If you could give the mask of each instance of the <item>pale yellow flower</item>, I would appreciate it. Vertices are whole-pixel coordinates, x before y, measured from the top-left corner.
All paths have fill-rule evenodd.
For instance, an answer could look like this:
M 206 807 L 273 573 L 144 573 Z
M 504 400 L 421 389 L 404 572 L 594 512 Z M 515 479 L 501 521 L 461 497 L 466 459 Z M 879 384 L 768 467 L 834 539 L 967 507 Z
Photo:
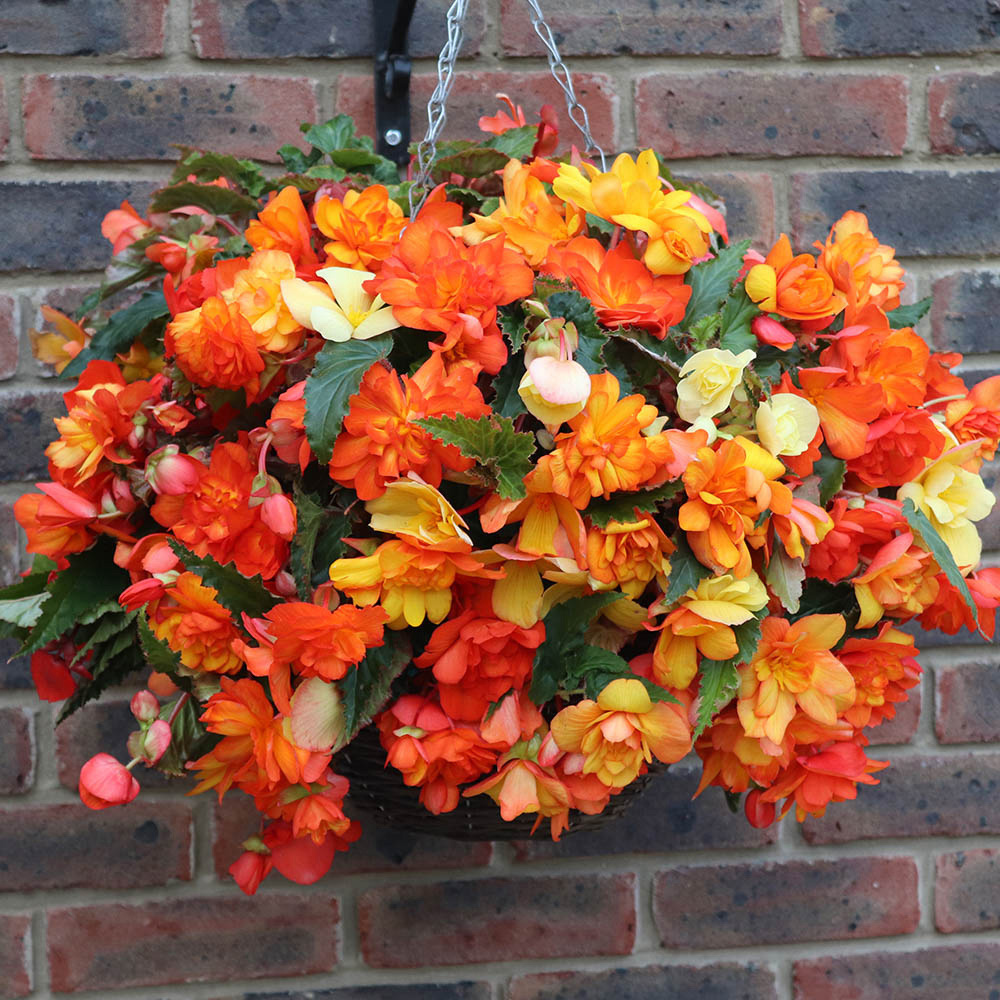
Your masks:
M 531 362 L 520 382 L 518 392 L 528 411 L 550 429 L 556 428 L 582 411 L 588 400 L 591 390 L 590 376 L 577 361 L 546 356 L 540 356 Z
M 388 483 L 383 495 L 366 503 L 365 508 L 371 516 L 371 528 L 378 532 L 412 538 L 427 546 L 446 551 L 466 551 L 471 545 L 466 523 L 447 500 L 436 488 L 414 478 Z
M 686 361 L 680 372 L 681 377 L 677 387 L 678 400 L 677 411 L 680 417 L 688 423 L 693 423 L 700 418 L 712 417 L 724 411 L 730 404 L 736 390 L 740 386 L 745 368 L 756 356 L 754 351 L 748 349 L 737 355 L 728 350 L 715 348 L 698 352 Z
M 291 314 L 301 326 L 317 331 L 324 339 L 336 342 L 369 339 L 401 326 L 391 309 L 379 295 L 372 296 L 364 290 L 363 284 L 374 277 L 373 273 L 349 268 L 331 267 L 320 269 L 317 274 L 325 284 L 292 278 L 281 281 L 281 295 Z
M 819 414 L 815 406 L 808 400 L 792 393 L 776 393 L 767 400 L 760 403 L 756 416 L 756 428 L 760 442 L 775 456 L 783 455 L 796 456 L 806 451 L 819 428 Z

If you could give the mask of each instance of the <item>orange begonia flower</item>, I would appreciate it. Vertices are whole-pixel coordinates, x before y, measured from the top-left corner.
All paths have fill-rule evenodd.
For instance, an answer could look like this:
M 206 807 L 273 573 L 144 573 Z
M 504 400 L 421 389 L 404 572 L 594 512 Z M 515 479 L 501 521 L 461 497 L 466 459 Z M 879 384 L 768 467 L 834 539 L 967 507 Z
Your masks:
M 299 277 L 312 277 L 320 266 L 311 241 L 312 225 L 298 189 L 290 185 L 270 195 L 268 203 L 250 223 L 244 235 L 248 243 L 257 250 L 282 250 L 290 256 Z
M 606 251 L 599 241 L 581 235 L 548 255 L 544 270 L 572 282 L 593 305 L 598 319 L 608 328 L 633 327 L 647 330 L 659 339 L 664 339 L 668 328 L 682 320 L 691 294 L 691 286 L 684 283 L 681 275 L 654 276 L 641 261 L 635 259 L 626 243 L 620 242 L 612 251 Z
M 875 625 L 886 615 L 905 620 L 918 615 L 936 599 L 939 587 L 936 577 L 938 566 L 930 554 L 915 545 L 912 532 L 906 531 L 885 544 L 878 552 L 866 571 L 853 579 L 855 595 L 861 609 L 858 627 L 865 628 Z
M 133 206 L 127 200 L 122 202 L 119 208 L 109 211 L 104 217 L 101 224 L 101 234 L 112 243 L 112 253 L 116 256 L 123 250 L 142 237 L 154 230 L 147 220 L 138 215 Z
M 668 557 L 676 548 L 652 517 L 637 517 L 636 521 L 622 522 L 611 519 L 603 528 L 592 526 L 587 535 L 587 570 L 596 589 L 619 589 L 628 597 L 638 599 L 654 577 L 664 590 L 671 566 Z
M 323 247 L 327 255 L 326 266 L 348 267 L 377 273 L 385 260 L 392 252 L 404 227 L 408 221 L 401 208 L 389 197 L 387 189 L 381 185 L 373 185 L 361 191 L 351 190 L 346 192 L 342 200 L 337 198 L 322 198 L 316 203 L 314 211 L 317 228 L 331 240 Z
M 471 367 L 456 364 L 446 373 L 440 355 L 434 354 L 411 376 L 401 376 L 380 364 L 373 365 L 364 375 L 357 395 L 351 397 L 342 432 L 335 441 L 329 466 L 331 478 L 345 486 L 353 488 L 362 500 L 372 500 L 384 492 L 386 484 L 414 472 L 433 487 L 440 486 L 445 471 L 462 472 L 472 467 L 474 460 L 463 457 L 456 447 L 444 444 L 410 421 L 418 418 L 460 414 L 472 418 L 488 415 L 490 411 L 475 383 L 476 373 Z
M 676 763 L 691 749 L 691 729 L 678 707 L 663 702 L 653 703 L 643 683 L 636 679 L 618 678 L 603 688 L 596 702 L 588 699 L 562 709 L 552 720 L 551 729 L 555 742 L 561 750 L 585 755 L 583 774 L 595 774 L 607 786 L 620 789 L 635 779 L 643 765 L 650 763 L 654 756 L 663 763 Z
M 829 275 L 815 266 L 815 259 L 809 254 L 793 255 L 788 237 L 783 233 L 762 263 L 754 265 L 747 275 L 745 285 L 748 296 L 765 312 L 801 321 L 817 321 L 830 320 L 845 308 L 846 302 L 844 295 L 836 289 Z
M 770 617 L 763 622 L 761 639 L 752 661 L 739 667 L 740 681 L 737 710 L 746 734 L 777 747 L 782 743 L 787 726 L 795 716 L 797 706 L 809 717 L 824 725 L 834 725 L 839 714 L 853 703 L 855 693 L 852 675 L 830 650 L 843 636 L 845 625 L 842 615 L 808 615 L 791 624 L 786 619 Z
M 987 461 L 993 460 L 1000 437 L 1000 376 L 993 376 L 977 384 L 964 399 L 949 401 L 945 413 L 946 423 L 960 444 L 975 440 L 981 440 L 976 456 Z
M 746 734 L 735 707 L 730 707 L 718 715 L 696 741 L 695 749 L 702 761 L 703 769 L 699 785 L 693 797 L 697 797 L 709 786 L 721 787 L 733 792 L 743 792 L 749 790 L 751 782 L 767 787 L 780 772 L 783 762 L 782 757 L 765 752 L 760 741 Z
M 927 410 L 907 409 L 878 419 L 870 425 L 864 454 L 848 462 L 847 471 L 860 479 L 867 489 L 878 489 L 890 486 L 899 486 L 917 477 L 923 470 L 927 462 L 939 457 L 947 446 L 946 438 Z
M 845 383 L 845 369 L 835 368 L 799 369 L 799 380 L 803 392 L 815 405 L 819 414 L 822 432 L 831 452 L 837 457 L 847 459 L 857 458 L 865 452 L 869 424 L 878 416 L 883 407 L 884 395 L 880 386 L 875 384 L 861 385 Z
M 570 791 L 552 768 L 545 768 L 531 760 L 516 757 L 503 763 L 496 773 L 481 781 L 464 789 L 463 795 L 467 797 L 485 793 L 499 805 L 501 817 L 509 822 L 524 814 L 537 814 L 539 821 L 543 818 L 561 819 L 566 817 L 573 801 Z M 554 829 L 559 830 L 559 823 L 554 823 Z
M 33 328 L 28 331 L 33 354 L 37 360 L 44 364 L 51 365 L 56 373 L 60 374 L 89 342 L 92 334 L 68 316 L 49 306 L 41 305 L 41 312 L 45 320 L 54 330 L 39 331 Z
M 247 267 L 237 273 L 232 287 L 221 294 L 223 300 L 237 305 L 242 315 L 250 324 L 254 332 L 259 350 L 286 355 L 297 349 L 303 341 L 304 331 L 287 306 L 281 294 L 281 283 L 295 278 L 294 260 L 282 250 L 258 250 L 248 260 Z
M 915 658 L 918 652 L 913 637 L 894 628 L 889 622 L 884 622 L 876 638 L 849 638 L 838 652 L 838 657 L 851 673 L 855 683 L 855 703 L 843 713 L 844 718 L 858 729 L 881 724 L 884 720 L 895 718 L 897 704 L 907 701 L 907 691 L 919 683 L 921 668 Z
M 894 259 L 894 248 L 880 244 L 869 228 L 867 216 L 861 212 L 848 211 L 832 227 L 825 244 L 817 242 L 815 246 L 821 251 L 816 266 L 828 274 L 837 288 L 859 309 L 870 302 L 888 312 L 900 305 L 900 292 L 905 287 L 903 267 Z

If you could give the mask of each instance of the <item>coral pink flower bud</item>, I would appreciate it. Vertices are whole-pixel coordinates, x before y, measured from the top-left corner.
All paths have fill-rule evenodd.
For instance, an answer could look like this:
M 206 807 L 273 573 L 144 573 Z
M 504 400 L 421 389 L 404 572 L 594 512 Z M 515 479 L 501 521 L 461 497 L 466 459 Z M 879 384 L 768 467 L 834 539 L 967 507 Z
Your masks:
M 181 495 L 189 492 L 195 487 L 204 471 L 204 467 L 191 456 L 181 453 L 178 445 L 170 444 L 154 452 L 147 460 L 145 471 L 145 478 L 156 494 L 173 495 Z
M 169 747 L 172 739 L 171 727 L 167 721 L 156 719 L 144 734 L 142 759 L 149 765 L 157 763 Z
M 545 735 L 542 741 L 537 756 L 538 764 L 544 767 L 549 767 L 553 766 L 564 756 L 564 752 L 559 748 L 550 732 Z
M 297 522 L 295 506 L 289 498 L 283 494 L 277 493 L 266 498 L 261 506 L 261 517 L 265 524 L 278 536 L 289 540 L 295 536 Z
M 138 794 L 140 790 L 139 783 L 119 761 L 107 753 L 98 753 L 84 764 L 80 772 L 79 785 L 79 794 L 84 804 L 92 809 L 98 810 L 131 802 Z
M 159 716 L 160 705 L 156 697 L 149 689 L 135 693 L 130 701 L 130 709 L 137 722 L 151 722 Z
M 774 803 L 760 801 L 761 789 L 753 789 L 747 793 L 744 805 L 745 814 L 748 821 L 754 828 L 764 828 L 772 824 L 775 819 L 775 807 Z
M 758 315 L 751 323 L 751 329 L 760 342 L 780 349 L 786 350 L 795 344 L 795 337 L 782 325 L 768 316 Z
M 273 862 L 269 853 L 259 853 L 247 850 L 228 869 L 229 873 L 234 879 L 241 890 L 247 895 L 254 895 L 262 882 L 271 871 Z

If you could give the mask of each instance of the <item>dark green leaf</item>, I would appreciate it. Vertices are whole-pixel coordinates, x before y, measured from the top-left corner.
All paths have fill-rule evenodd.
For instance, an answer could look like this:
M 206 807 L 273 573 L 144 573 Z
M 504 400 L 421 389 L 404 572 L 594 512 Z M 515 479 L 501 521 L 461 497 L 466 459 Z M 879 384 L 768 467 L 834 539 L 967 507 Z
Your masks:
M 137 629 L 140 643 L 145 660 L 153 670 L 166 674 L 172 678 L 179 676 L 181 668 L 180 654 L 170 648 L 165 641 L 158 639 L 150 628 L 144 614 L 137 619 Z
M 607 685 L 618 679 L 638 680 L 646 689 L 653 703 L 662 701 L 678 704 L 677 700 L 669 691 L 647 678 L 638 676 L 633 673 L 624 659 L 611 651 L 590 645 L 585 645 L 580 653 L 572 658 L 572 668 L 567 678 L 568 684 L 583 684 L 585 697 L 595 701 Z
M 816 614 L 840 614 L 844 616 L 849 629 L 855 625 L 860 614 L 853 587 L 849 584 L 835 584 L 816 578 L 807 578 L 804 584 L 798 612 L 789 615 L 789 619 L 794 621 L 806 616 Z
M 315 570 L 313 577 L 313 584 L 329 580 L 329 567 L 336 559 L 357 555 L 356 551 L 346 544 L 344 539 L 353 535 L 358 526 L 344 510 L 326 511 L 324 521 L 316 540 L 312 563 Z
M 498 151 L 513 159 L 522 159 L 530 155 L 535 143 L 538 131 L 537 126 L 528 125 L 509 129 L 502 133 L 492 136 L 483 144 Z
M 589 230 L 596 230 L 603 235 L 611 235 L 615 229 L 614 223 L 588 212 L 586 215 L 586 222 Z
M 687 328 L 703 317 L 717 311 L 728 296 L 732 285 L 736 280 L 743 265 L 743 257 L 750 244 L 750 240 L 745 240 L 721 250 L 716 257 L 711 260 L 694 266 L 688 273 L 687 282 L 693 290 L 681 325 Z
M 208 749 L 205 729 L 198 719 L 198 707 L 195 699 L 187 699 L 177 712 L 171 725 L 171 742 L 166 752 L 155 765 L 156 769 L 171 776 L 181 777 L 190 773 L 185 766 L 186 761 L 200 757 L 203 751 Z M 159 717 L 167 722 L 176 704 L 175 701 L 164 706 Z
M 321 464 L 329 463 L 334 444 L 349 408 L 349 398 L 357 392 L 365 373 L 376 363 L 388 356 L 394 344 L 391 335 L 382 335 L 366 340 L 352 339 L 343 343 L 326 343 L 316 358 L 315 366 L 305 385 L 305 427 L 310 446 Z
M 949 581 L 959 592 L 972 614 L 974 620 L 978 620 L 978 609 L 972 597 L 967 584 L 958 567 L 950 550 L 928 517 L 917 507 L 909 497 L 903 501 L 902 512 L 915 536 L 923 548 L 930 552 Z
M 696 725 L 691 738 L 696 739 L 710 725 L 712 720 L 732 699 L 739 685 L 739 676 L 737 668 L 734 664 L 718 661 L 703 661 L 700 668 L 699 704 Z
M 450 174 L 457 174 L 466 178 L 476 178 L 483 177 L 503 169 L 509 158 L 499 151 L 483 146 L 470 145 L 469 147 L 450 155 L 440 157 L 434 162 L 433 175 L 436 179 L 447 179 Z
M 61 722 L 85 703 L 98 697 L 109 687 L 123 683 L 130 674 L 145 667 L 133 617 L 124 629 L 114 633 L 105 641 L 94 646 L 92 658 L 86 664 L 93 678 L 83 685 L 64 703 L 57 721 Z
M 256 199 L 232 189 L 194 182 L 183 182 L 160 189 L 155 192 L 150 204 L 150 212 L 169 212 L 184 206 L 195 206 L 217 216 L 248 216 L 256 213 L 258 206 Z
M 369 649 L 366 656 L 357 667 L 351 668 L 339 684 L 343 699 L 345 738 L 342 743 L 348 743 L 362 727 L 367 726 L 388 700 L 393 682 L 409 664 L 412 654 L 409 643 L 400 633 L 387 631 L 385 645 Z
M 647 512 L 655 510 L 659 503 L 674 498 L 683 488 L 683 484 L 679 479 L 665 484 L 655 489 L 625 493 L 616 493 L 611 500 L 596 499 L 589 504 L 585 512 L 596 526 L 603 528 L 612 520 L 622 523 L 634 522 L 637 518 L 636 511 Z
M 420 419 L 412 421 L 446 444 L 457 446 L 463 455 L 473 459 L 487 471 L 491 486 L 495 482 L 497 492 L 505 499 L 523 499 L 527 494 L 523 481 L 533 467 L 531 459 L 536 445 L 534 435 L 515 431 L 512 419 L 492 415 L 473 419 L 460 414 L 453 417 L 436 417 Z
M 728 298 L 720 316 L 720 348 L 731 351 L 738 354 L 747 349 L 756 350 L 759 345 L 756 335 L 752 333 L 750 323 L 761 312 L 747 295 L 743 287 L 739 286 Z
M 170 539 L 169 544 L 186 569 L 200 577 L 204 585 L 217 590 L 217 601 L 232 613 L 235 621 L 239 624 L 241 611 L 253 617 L 260 617 L 277 603 L 278 599 L 266 589 L 260 576 L 248 578 L 229 565 L 222 565 L 209 556 L 199 556 L 187 549 L 175 539 Z
M 824 452 L 819 460 L 814 463 L 813 472 L 820 477 L 819 492 L 819 504 L 825 508 L 835 494 L 842 488 L 846 469 L 846 462 L 827 453 Z
M 932 306 L 932 297 L 928 296 L 910 305 L 903 305 L 887 313 L 888 318 L 891 328 L 896 329 L 907 327 L 915 327 L 920 320 L 925 316 Z
M 314 147 L 324 153 L 330 153 L 334 151 L 358 146 L 361 142 L 355 135 L 355 126 L 351 116 L 344 114 L 339 114 L 324 123 L 300 126 L 306 140 Z
M 509 341 L 513 352 L 520 350 L 526 334 L 525 315 L 520 305 L 516 304 L 502 307 L 498 310 L 498 324 Z
M 210 181 L 220 178 L 226 178 L 256 198 L 267 188 L 268 182 L 259 166 L 251 160 L 242 159 L 226 154 L 204 151 L 182 146 L 180 160 L 171 177 L 171 183 L 184 182 L 192 173 L 198 181 Z
M 674 372 L 677 370 L 677 365 L 668 353 L 670 342 L 658 340 L 646 331 L 633 328 L 620 328 L 611 332 L 611 336 L 618 341 L 633 345 L 639 351 L 644 355 L 655 361 L 660 366 Z
M 297 513 L 297 529 L 290 548 L 290 570 L 295 581 L 299 596 L 302 600 L 309 601 L 312 593 L 313 559 L 317 538 L 326 518 L 326 512 L 312 495 L 304 492 L 296 485 L 293 497 Z
M 667 591 L 664 597 L 664 604 L 668 606 L 682 597 L 690 590 L 696 589 L 700 581 L 712 575 L 712 570 L 697 560 L 685 538 L 681 535 L 677 540 L 676 550 L 670 555 L 671 572 L 669 578 Z
M 87 295 L 73 315 L 78 322 L 83 319 L 105 300 L 120 291 L 147 279 L 157 272 L 158 266 L 153 261 L 143 258 L 140 263 L 111 280 L 105 280 L 100 287 Z M 61 377 L 67 377 L 65 369 Z
M 342 181 L 347 175 L 347 171 L 342 167 L 329 163 L 319 163 L 308 168 L 305 175 L 309 178 L 319 181 L 327 180 Z
M 524 372 L 523 357 L 519 353 L 516 360 L 512 357 L 492 382 L 495 397 L 491 405 L 493 410 L 498 416 L 506 418 L 514 418 L 527 412 L 526 408 L 518 392 L 518 388 Z
M 137 612 L 124 612 L 120 605 L 115 604 L 116 611 L 112 613 L 107 613 L 102 616 L 89 636 L 77 649 L 73 658 L 74 663 L 81 661 L 91 649 L 109 641 L 123 631 L 129 630 L 132 623 L 137 618 Z
M 279 148 L 278 153 L 286 170 L 296 174 L 302 174 L 318 161 L 322 155 L 320 150 L 314 148 L 306 155 L 299 147 L 289 144 L 285 144 Z

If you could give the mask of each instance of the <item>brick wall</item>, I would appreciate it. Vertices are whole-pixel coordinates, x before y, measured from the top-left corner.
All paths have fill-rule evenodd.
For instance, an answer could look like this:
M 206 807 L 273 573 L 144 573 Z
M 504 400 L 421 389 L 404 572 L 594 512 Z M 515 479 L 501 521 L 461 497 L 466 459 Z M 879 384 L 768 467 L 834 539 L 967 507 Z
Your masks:
M 0 674 L 0 995 L 21 997 L 384 1000 L 560 1000 L 587 998 L 772 1000 L 994 1000 L 1000 996 L 1000 684 L 996 650 L 926 639 L 924 681 L 896 722 L 875 731 L 894 766 L 854 804 L 834 806 L 825 820 L 755 832 L 711 791 L 692 805 L 693 771 L 677 766 L 612 830 L 551 843 L 467 846 L 373 827 L 323 882 L 306 890 L 272 884 L 248 901 L 222 876 L 251 818 L 147 775 L 141 797 L 128 809 L 93 814 L 78 804 L 73 789 L 80 762 L 101 747 L 119 752 L 128 721 L 125 691 L 53 731 L 52 712 L 34 699 L 26 663 L 14 658 Z M 844 209 L 861 208 L 909 267 L 912 296 L 936 294 L 926 333 L 939 348 L 968 351 L 967 372 L 1000 369 L 1000 70 L 1000 7 L 995 0 L 624 0 L 544 0 L 598 134 L 610 149 L 654 143 L 730 199 L 730 228 L 764 246 L 783 229 L 803 246 Z M 0 9 L 0 568 L 5 581 L 16 571 L 17 542 L 8 504 L 39 473 L 60 391 L 33 363 L 26 341 L 42 303 L 71 304 L 96 278 L 108 251 L 97 229 L 102 214 L 127 196 L 138 204 L 168 172 L 172 141 L 265 157 L 297 135 L 297 123 L 349 109 L 370 127 L 369 5 L 345 0 L 3 0 Z M 503 89 L 529 108 L 558 98 L 521 0 L 474 0 L 452 112 L 452 132 L 467 134 Z M 420 0 L 412 35 L 417 97 L 430 93 L 446 1 Z M 991 563 L 1000 555 L 1000 511 L 983 523 Z

